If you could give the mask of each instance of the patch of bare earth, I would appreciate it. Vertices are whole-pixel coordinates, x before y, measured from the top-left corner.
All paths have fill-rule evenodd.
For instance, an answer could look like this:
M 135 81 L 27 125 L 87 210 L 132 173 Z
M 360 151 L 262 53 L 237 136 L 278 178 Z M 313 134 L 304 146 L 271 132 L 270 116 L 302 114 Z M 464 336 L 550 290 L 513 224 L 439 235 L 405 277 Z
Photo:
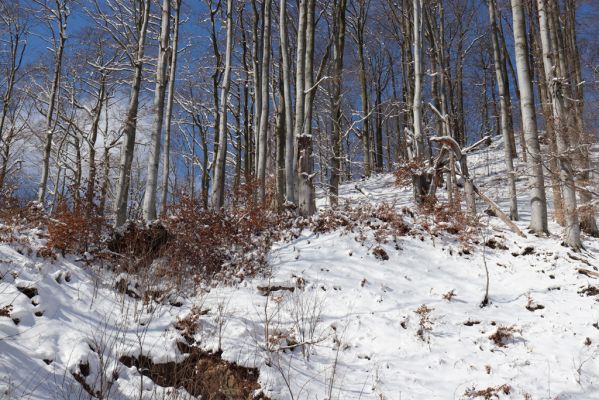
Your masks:
M 187 358 L 179 363 L 171 362 L 156 364 L 149 358 L 142 355 L 137 358 L 128 356 L 121 357 L 120 361 L 128 367 L 136 366 L 139 371 L 157 384 L 164 387 L 182 387 L 193 396 L 199 396 L 203 399 L 212 400 L 269 400 L 266 396 L 260 393 L 260 386 L 258 382 L 259 373 L 257 369 L 243 367 L 223 360 L 218 353 L 214 354 L 205 352 L 196 347 L 186 345 L 181 343 L 179 347 L 183 352 L 188 354 Z

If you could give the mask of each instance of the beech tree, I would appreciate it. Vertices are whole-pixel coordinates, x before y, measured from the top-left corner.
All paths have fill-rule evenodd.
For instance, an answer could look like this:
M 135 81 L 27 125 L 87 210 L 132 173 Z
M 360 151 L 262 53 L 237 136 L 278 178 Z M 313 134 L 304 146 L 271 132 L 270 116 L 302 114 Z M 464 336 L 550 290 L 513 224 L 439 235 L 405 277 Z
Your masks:
M 43 203 L 45 199 L 48 178 L 50 167 L 50 160 L 54 130 L 53 123 L 56 101 L 58 95 L 64 51 L 67 38 L 67 23 L 70 12 L 69 8 L 70 4 L 69 0 L 56 0 L 53 2 L 46 0 L 35 0 L 41 6 L 44 14 L 42 18 L 46 20 L 50 28 L 52 35 L 52 46 L 54 54 L 54 68 L 51 89 L 49 94 L 48 105 L 45 114 L 45 138 L 40 181 L 38 187 L 37 201 Z
M 520 105 L 522 117 L 522 128 L 526 142 L 526 146 L 528 153 L 528 161 L 530 193 L 531 215 L 530 229 L 537 234 L 544 234 L 548 232 L 547 209 L 541 151 L 538 136 L 533 94 L 529 68 L 529 49 L 526 36 L 526 27 L 522 0 L 511 0 L 513 20 L 513 29 L 519 90 L 520 94 Z
M 114 29 L 122 29 L 128 24 L 132 24 L 136 28 L 135 32 L 138 45 L 132 49 L 126 45 L 127 32 L 120 33 L 126 37 L 119 40 L 133 70 L 128 104 L 125 121 L 122 128 L 124 137 L 121 148 L 119 174 L 114 203 L 115 221 L 116 227 L 124 224 L 127 219 L 127 213 L 132 164 L 134 155 L 139 99 L 141 88 L 146 37 L 150 16 L 150 6 L 151 0 L 132 0 L 134 8 L 132 10 L 119 3 L 111 3 L 114 19 L 102 12 L 100 6 L 96 2 L 96 8 L 98 12 L 98 20 L 99 25 L 111 31 L 111 35 L 115 35 Z

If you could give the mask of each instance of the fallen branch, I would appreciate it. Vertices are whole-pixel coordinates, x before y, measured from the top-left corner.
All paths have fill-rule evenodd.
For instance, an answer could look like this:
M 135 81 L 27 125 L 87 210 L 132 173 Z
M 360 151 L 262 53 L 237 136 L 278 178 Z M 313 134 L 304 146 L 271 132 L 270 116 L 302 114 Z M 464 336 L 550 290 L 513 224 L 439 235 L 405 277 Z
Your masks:
M 526 235 L 519 229 L 517 225 L 513 223 L 507 215 L 500 209 L 498 205 L 485 195 L 479 191 L 478 187 L 472 182 L 473 190 L 496 214 L 511 230 L 517 234 L 522 237 L 526 237 Z M 465 178 L 469 180 L 471 178 Z
M 595 278 L 599 278 L 599 272 L 594 271 L 583 268 L 579 268 L 578 267 L 577 272 L 588 277 Z

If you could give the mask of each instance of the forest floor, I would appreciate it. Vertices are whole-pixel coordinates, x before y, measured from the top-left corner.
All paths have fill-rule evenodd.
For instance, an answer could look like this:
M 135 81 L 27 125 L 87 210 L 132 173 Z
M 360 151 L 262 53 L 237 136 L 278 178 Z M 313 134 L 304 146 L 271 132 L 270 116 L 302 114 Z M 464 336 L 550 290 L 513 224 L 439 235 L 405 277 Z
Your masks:
M 295 238 L 274 244 L 268 256 L 268 273 L 231 286 L 218 286 L 191 296 L 171 296 L 159 302 L 145 302 L 114 290 L 118 277 L 77 255 L 57 256 L 56 261 L 34 255 L 45 242 L 43 230 L 19 231 L 14 242 L 0 244 L 0 398 L 64 399 L 89 398 L 89 393 L 108 399 L 143 399 L 186 398 L 207 392 L 159 386 L 184 384 L 200 365 L 224 379 L 213 399 L 247 399 L 261 392 L 272 400 L 431 399 L 599 399 L 599 240 L 583 236 L 585 250 L 577 254 L 560 244 L 561 227 L 551 223 L 549 237 L 517 236 L 497 218 L 482 213 L 477 227 L 438 222 L 434 215 L 414 212 L 411 189 L 396 187 L 394 176 L 382 174 L 366 180 L 344 184 L 340 200 L 354 206 L 387 204 L 409 221 L 410 233 L 382 237 L 378 232 L 385 221 L 375 217 L 356 227 L 317 232 L 306 229 L 296 232 Z M 507 209 L 501 142 L 470 156 L 470 171 L 481 191 Z M 526 232 L 529 209 L 524 165 L 518 165 L 520 220 L 517 225 Z M 489 304 L 481 308 L 486 283 L 486 267 L 489 275 Z M 167 364 L 171 377 L 157 376 L 155 365 Z M 184 343 L 198 345 L 203 354 L 194 355 Z M 185 365 L 192 355 L 206 362 Z M 326 199 L 319 197 L 319 208 L 327 209 Z M 244 367 L 236 371 L 222 360 Z

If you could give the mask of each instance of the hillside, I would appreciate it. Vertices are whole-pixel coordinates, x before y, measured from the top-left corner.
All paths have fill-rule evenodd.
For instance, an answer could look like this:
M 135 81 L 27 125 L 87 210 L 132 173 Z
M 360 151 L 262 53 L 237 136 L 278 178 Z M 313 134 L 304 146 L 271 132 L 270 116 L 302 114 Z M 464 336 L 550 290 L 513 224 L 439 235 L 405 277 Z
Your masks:
M 457 221 L 437 222 L 432 214 L 418 213 L 413 206 L 411 188 L 396 188 L 393 175 L 382 175 L 341 186 L 341 197 L 370 215 L 365 216 L 342 206 L 339 213 L 328 212 L 325 198 L 319 198 L 320 214 L 315 217 L 320 230 L 297 228 L 286 240 L 275 243 L 268 256 L 268 272 L 230 286 L 220 285 L 192 295 L 172 295 L 148 303 L 115 289 L 115 284 L 123 278 L 82 256 L 58 254 L 55 260 L 34 255 L 45 243 L 44 231 L 34 229 L 17 232 L 18 241 L 0 244 L 0 398 L 65 399 L 88 398 L 90 393 L 112 399 L 191 398 L 185 388 L 173 389 L 168 382 L 185 383 L 195 367 L 216 381 L 225 377 L 228 393 L 219 382 L 219 398 L 239 398 L 240 393 L 261 393 L 271 399 L 456 399 L 479 398 L 522 399 L 599 399 L 599 252 L 599 241 L 584 236 L 585 251 L 576 254 L 560 244 L 560 226 L 550 225 L 550 237 L 518 237 L 497 218 L 483 213 L 484 205 L 479 204 L 480 220 L 477 227 L 460 226 Z M 504 199 L 501 142 L 470 157 L 471 173 L 481 190 L 494 200 Z M 527 200 L 524 167 L 519 165 L 518 192 L 522 220 L 517 225 L 526 232 Z M 400 216 L 407 230 L 399 236 L 381 210 Z M 170 372 L 162 387 L 139 371 L 151 376 L 162 363 Z M 481 308 L 487 277 L 489 273 L 489 304 Z M 217 357 L 248 369 L 236 370 Z

